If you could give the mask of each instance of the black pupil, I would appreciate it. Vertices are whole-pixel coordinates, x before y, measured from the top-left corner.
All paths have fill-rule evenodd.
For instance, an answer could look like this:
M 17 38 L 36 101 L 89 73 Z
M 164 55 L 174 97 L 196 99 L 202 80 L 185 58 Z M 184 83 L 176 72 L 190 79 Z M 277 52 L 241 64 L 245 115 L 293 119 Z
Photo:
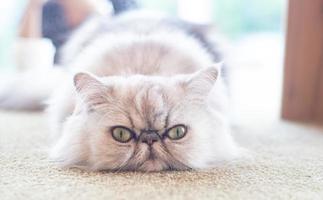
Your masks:
M 119 134 L 120 138 L 123 138 L 123 130 L 120 130 Z
M 176 131 L 177 138 L 178 137 L 180 136 L 180 128 L 177 128 Z

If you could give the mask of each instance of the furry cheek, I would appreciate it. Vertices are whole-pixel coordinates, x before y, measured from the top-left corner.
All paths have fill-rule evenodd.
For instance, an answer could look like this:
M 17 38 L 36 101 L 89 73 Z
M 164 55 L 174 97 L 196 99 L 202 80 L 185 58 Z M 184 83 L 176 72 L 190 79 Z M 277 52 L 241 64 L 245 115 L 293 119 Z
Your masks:
M 134 153 L 135 149 L 135 142 L 131 141 L 127 143 L 120 143 L 116 141 L 112 138 L 111 134 L 107 132 L 102 132 L 95 136 L 90 138 L 91 152 L 92 168 L 99 170 L 117 170 L 121 169 L 126 166 L 127 163 Z
M 192 142 L 194 136 L 192 134 L 191 130 L 188 130 L 185 137 L 179 140 L 172 140 L 168 138 L 165 138 L 164 143 L 165 147 L 166 147 L 170 155 L 168 155 L 173 157 L 173 158 L 186 165 L 188 165 L 190 157 L 190 151 L 193 149 Z

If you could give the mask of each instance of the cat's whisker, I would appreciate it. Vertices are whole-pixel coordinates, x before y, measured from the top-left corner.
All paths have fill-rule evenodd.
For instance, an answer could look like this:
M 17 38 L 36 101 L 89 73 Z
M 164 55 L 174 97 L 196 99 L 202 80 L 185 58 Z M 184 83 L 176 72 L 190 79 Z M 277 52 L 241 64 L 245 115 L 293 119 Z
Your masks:
M 191 169 L 191 167 L 190 167 L 177 159 L 171 154 L 167 148 L 167 147 L 162 146 L 162 148 L 161 148 L 163 152 L 164 153 L 174 161 L 170 162 L 168 163 L 170 163 L 169 166 L 172 166 L 175 162 L 175 164 L 178 163 L 180 163 L 178 164 L 184 167 L 184 168 Z M 176 167 L 174 168 L 178 168 L 180 167 Z

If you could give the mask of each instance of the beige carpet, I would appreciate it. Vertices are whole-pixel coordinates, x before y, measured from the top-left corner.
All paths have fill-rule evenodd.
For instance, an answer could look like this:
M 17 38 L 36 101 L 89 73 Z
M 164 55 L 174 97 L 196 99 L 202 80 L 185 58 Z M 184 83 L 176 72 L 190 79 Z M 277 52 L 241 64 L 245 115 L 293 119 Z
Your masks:
M 230 165 L 216 169 L 200 172 L 169 172 L 145 174 L 141 173 L 89 173 L 78 170 L 61 170 L 49 162 L 46 157 L 46 143 L 48 131 L 46 127 L 46 122 L 42 114 L 32 113 L 0 112 L 0 200 L 11 199 L 108 199 L 258 199 L 323 199 L 323 132 L 318 129 L 285 123 L 279 123 L 267 127 L 249 128 L 235 128 L 235 134 L 242 143 L 254 152 L 254 160 Z

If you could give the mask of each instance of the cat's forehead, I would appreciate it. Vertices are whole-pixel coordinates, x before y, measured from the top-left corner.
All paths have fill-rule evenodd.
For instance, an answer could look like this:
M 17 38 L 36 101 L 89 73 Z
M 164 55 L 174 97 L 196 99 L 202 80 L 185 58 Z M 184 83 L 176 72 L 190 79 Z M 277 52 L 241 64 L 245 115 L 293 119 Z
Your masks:
M 134 127 L 141 129 L 147 128 L 148 129 L 162 129 L 166 124 L 166 118 L 171 107 L 171 105 L 168 99 L 169 93 L 167 93 L 167 89 L 162 84 L 154 83 L 148 81 L 138 85 L 129 86 L 127 92 L 131 100 L 131 104 L 129 106 L 129 111 L 132 122 Z
M 140 76 L 132 76 L 115 81 L 113 85 L 113 94 L 117 100 L 116 104 L 110 106 L 116 109 L 114 121 L 118 125 L 126 125 L 138 129 L 152 129 L 161 130 L 168 126 L 168 119 L 176 102 L 178 102 L 178 98 L 180 98 L 180 86 L 174 81 L 172 82 L 170 78 L 147 78 Z M 121 108 L 123 112 L 118 112 Z
M 116 78 L 108 84 L 113 86 L 114 91 L 118 93 L 119 96 L 128 96 L 128 97 L 141 99 L 143 98 L 147 100 L 157 98 L 164 98 L 174 92 L 179 85 L 176 79 L 164 77 L 150 77 L 142 75 L 134 75 L 128 77 Z

